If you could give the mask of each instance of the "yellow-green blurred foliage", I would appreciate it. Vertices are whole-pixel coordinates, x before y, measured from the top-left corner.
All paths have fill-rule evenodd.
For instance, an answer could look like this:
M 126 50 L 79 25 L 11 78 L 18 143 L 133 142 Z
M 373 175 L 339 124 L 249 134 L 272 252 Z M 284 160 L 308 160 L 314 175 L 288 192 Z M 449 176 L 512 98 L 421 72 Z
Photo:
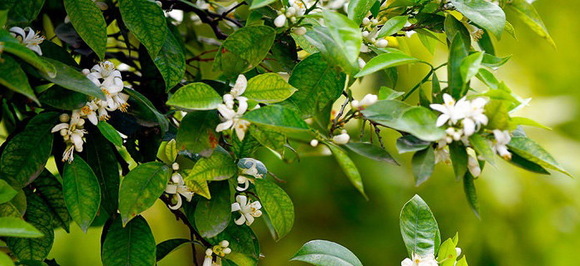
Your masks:
M 264 256 L 261 265 L 302 265 L 288 261 L 304 242 L 315 239 L 324 239 L 340 243 L 353 251 L 365 265 L 398 265 L 407 255 L 399 232 L 398 217 L 402 205 L 416 193 L 420 194 L 431 207 L 440 225 L 442 237 L 447 238 L 459 233 L 459 244 L 471 265 L 577 265 L 580 258 L 580 186 L 578 180 L 557 173 L 547 176 L 529 173 L 502 162 L 496 167 L 488 166 L 476 182 L 481 206 L 481 221 L 472 213 L 465 200 L 461 183 L 455 181 L 450 166 L 438 165 L 434 176 L 419 188 L 415 187 L 410 168 L 410 156 L 395 154 L 394 141 L 398 136 L 385 132 L 387 147 L 402 165 L 394 166 L 356 157 L 370 201 L 365 201 L 350 184 L 332 157 L 303 157 L 300 162 L 285 164 L 267 152 L 261 152 L 259 157 L 271 171 L 287 181 L 283 186 L 294 201 L 296 213 L 294 229 L 287 237 L 276 243 L 271 239 L 265 225 L 260 219 L 252 227 L 258 232 Z M 498 47 L 499 56 L 513 55 L 511 61 L 499 70 L 499 76 L 520 96 L 533 99 L 528 107 L 520 111 L 517 116 L 526 116 L 553 128 L 552 131 L 527 127 L 528 134 L 548 150 L 576 177 L 580 176 L 580 125 L 577 121 L 577 107 L 580 102 L 580 90 L 577 85 L 580 78 L 580 20 L 577 13 L 580 8 L 580 2 L 565 0 L 541 0 L 534 3 L 559 48 L 554 49 L 513 18 L 518 41 L 505 34 Z M 85 235 L 73 225 L 73 232 L 69 235 L 59 229 L 51 256 L 63 265 L 99 265 L 100 228 L 93 228 Z M 175 237 L 187 237 L 186 228 L 159 203 L 145 214 L 159 242 Z M 444 46 L 439 46 L 433 58 L 415 37 L 407 43 L 413 55 L 425 59 L 439 61 L 447 55 Z M 419 65 L 407 69 L 402 67 L 403 75 L 396 89 L 405 90 L 421 79 L 426 70 Z M 191 249 L 186 247 L 169 255 L 160 265 L 191 265 Z M 358 98 L 369 92 L 377 93 L 378 86 L 367 86 L 359 87 Z

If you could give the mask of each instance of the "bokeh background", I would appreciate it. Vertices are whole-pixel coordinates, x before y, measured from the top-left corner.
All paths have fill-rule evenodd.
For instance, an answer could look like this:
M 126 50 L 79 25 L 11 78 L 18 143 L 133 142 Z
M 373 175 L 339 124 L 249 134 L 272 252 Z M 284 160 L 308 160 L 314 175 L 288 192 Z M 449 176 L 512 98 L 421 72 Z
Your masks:
M 547 176 L 529 173 L 501 161 L 497 167 L 488 166 L 476 182 L 481 206 L 481 220 L 472 213 L 466 202 L 461 183 L 455 181 L 450 166 L 438 165 L 434 176 L 420 187 L 415 187 L 410 167 L 410 155 L 398 155 L 393 145 L 397 135 L 384 132 L 387 148 L 402 165 L 396 166 L 376 162 L 354 156 L 362 174 L 369 201 L 364 200 L 350 184 L 332 157 L 302 157 L 300 161 L 288 164 L 281 161 L 267 151 L 260 152 L 258 157 L 279 177 L 288 181 L 283 186 L 294 201 L 296 213 L 296 219 L 293 231 L 278 243 L 273 241 L 264 223 L 259 218 L 253 226 L 259 237 L 264 257 L 260 265 L 303 265 L 288 261 L 304 242 L 315 239 L 324 239 L 340 243 L 354 252 L 365 265 L 398 265 L 407 255 L 399 231 L 398 215 L 403 204 L 415 194 L 420 194 L 430 206 L 439 223 L 443 239 L 459 233 L 459 246 L 467 256 L 470 265 L 580 265 L 580 185 L 578 180 L 558 173 Z M 557 45 L 556 50 L 515 19 L 510 19 L 516 28 L 517 40 L 507 35 L 498 43 L 498 55 L 504 56 L 512 55 L 512 59 L 497 73 L 522 98 L 533 98 L 529 106 L 517 114 L 532 118 L 552 128 L 552 131 L 527 127 L 528 134 L 548 150 L 575 177 L 580 177 L 580 124 L 578 120 L 580 66 L 579 35 L 580 23 L 576 13 L 580 8 L 580 2 L 567 0 L 539 0 L 534 3 Z M 56 241 L 49 258 L 55 257 L 61 265 L 100 265 L 99 246 L 100 228 L 91 228 L 86 235 L 75 226 L 71 226 L 72 233 L 66 234 L 61 228 L 56 234 Z M 158 203 L 144 214 L 153 229 L 157 242 L 177 237 L 187 237 L 186 228 L 171 215 L 162 204 Z M 442 45 L 433 56 L 426 51 L 415 36 L 406 43 L 413 56 L 438 62 L 446 57 L 446 51 Z M 402 76 L 396 89 L 404 91 L 421 79 L 425 72 L 420 66 L 401 67 Z M 191 247 L 184 247 L 165 258 L 159 265 L 191 265 Z M 355 90 L 358 98 L 367 93 L 377 93 L 379 79 L 368 79 Z M 514 17 L 508 13 L 508 19 Z

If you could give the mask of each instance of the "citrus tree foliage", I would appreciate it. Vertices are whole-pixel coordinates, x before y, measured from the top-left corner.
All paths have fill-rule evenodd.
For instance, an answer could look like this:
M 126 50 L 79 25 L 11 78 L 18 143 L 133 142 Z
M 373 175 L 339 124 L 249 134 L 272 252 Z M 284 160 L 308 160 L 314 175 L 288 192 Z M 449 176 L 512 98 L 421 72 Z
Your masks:
M 429 179 L 437 162 L 450 164 L 458 180 L 463 182 L 468 203 L 478 212 L 475 179 L 486 165 L 502 159 L 539 174 L 549 174 L 548 169 L 567 173 L 543 147 L 525 135 L 525 126 L 544 127 L 531 119 L 517 116 L 516 112 L 529 101 L 516 95 L 494 73 L 510 59 L 496 56 L 494 43 L 515 33 L 503 10 L 510 10 L 525 24 L 553 45 L 552 39 L 529 0 L 439 0 L 249 0 L 240 2 L 172 0 L 0 0 L 0 59 L 1 125 L 8 134 L 0 149 L 0 235 L 10 252 L 0 254 L 1 265 L 45 260 L 51 248 L 56 227 L 69 231 L 72 222 L 85 231 L 92 226 L 102 228 L 101 255 L 104 265 L 153 265 L 173 250 L 187 244 L 197 246 L 204 265 L 257 265 L 261 248 L 251 226 L 256 219 L 264 219 L 276 241 L 290 233 L 296 213 L 291 198 L 279 185 L 281 180 L 254 156 L 257 149 L 266 148 L 288 162 L 308 154 L 332 154 L 361 197 L 366 197 L 363 178 L 349 156 L 356 154 L 395 165 L 399 164 L 383 147 L 394 144 L 400 153 L 413 153 L 411 164 L 417 186 Z M 401 216 L 401 231 L 410 256 L 405 265 L 428 264 L 455 265 L 457 237 L 441 243 L 438 226 L 426 204 L 417 196 L 404 206 Z M 155 240 L 148 222 L 140 215 L 161 199 L 172 213 L 191 230 L 191 239 Z M 361 265 L 360 261 L 346 249 L 332 242 L 315 241 L 307 243 L 293 259 L 322 264 Z M 407 38 L 418 38 L 432 54 L 440 43 L 447 46 L 447 60 L 440 65 L 414 57 L 404 44 Z M 412 87 L 397 86 L 398 66 L 424 64 L 429 71 L 417 74 L 419 83 Z M 378 76 L 384 84 L 362 98 L 354 97 L 359 80 Z M 383 130 L 397 131 L 402 136 L 394 143 L 384 143 L 380 135 Z M 464 257 L 456 265 L 466 264 Z

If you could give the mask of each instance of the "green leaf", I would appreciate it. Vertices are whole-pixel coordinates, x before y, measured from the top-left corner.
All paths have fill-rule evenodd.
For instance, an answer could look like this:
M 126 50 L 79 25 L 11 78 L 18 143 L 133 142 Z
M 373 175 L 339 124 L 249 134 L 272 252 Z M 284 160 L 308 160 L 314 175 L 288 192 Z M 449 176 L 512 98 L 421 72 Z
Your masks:
M 442 243 L 439 249 L 437 256 L 441 266 L 455 266 L 457 256 L 456 245 L 455 241 L 453 239 L 449 238 Z
M 118 218 L 114 220 L 106 233 L 102 249 L 102 261 L 103 265 L 156 265 L 156 245 L 154 237 L 150 228 L 147 222 L 142 216 L 138 216 L 123 227 L 122 221 Z
M 286 143 L 286 136 L 276 131 L 267 129 L 267 128 L 260 127 L 253 125 L 255 126 L 250 126 L 250 130 L 251 136 L 255 138 L 260 144 L 269 149 L 277 153 L 281 158 L 284 153 L 284 147 Z
M 1 252 L 0 253 L 0 265 L 9 266 L 13 266 L 15 265 L 11 257 L 6 254 L 7 253 Z
M 346 75 L 336 68 L 330 65 L 323 59 L 321 54 L 317 53 L 308 57 L 296 65 L 289 79 L 289 84 L 299 89 L 286 102 L 290 103 L 305 117 L 311 117 L 321 112 L 328 103 L 336 101 L 340 97 L 345 85 L 346 79 Z
M 228 179 L 236 174 L 238 169 L 233 159 L 224 149 L 214 151 L 210 157 L 206 158 L 202 158 L 198 160 L 188 175 L 188 176 L 183 179 L 187 182 L 188 180 L 207 181 L 216 181 Z
M 8 202 L 14 198 L 18 193 L 15 189 L 10 186 L 5 180 L 0 179 L 0 204 L 2 204 Z
M 249 99 L 261 103 L 275 103 L 280 102 L 288 98 L 297 91 L 294 87 L 287 83 L 279 74 L 275 73 L 268 73 L 264 74 L 258 75 L 252 78 L 248 82 L 247 87 L 243 95 Z
M 479 219 L 479 213 L 479 204 L 476 190 L 474 182 L 474 177 L 468 172 L 467 171 L 463 179 L 463 185 L 465 194 L 470 207 L 474 212 Z
M 204 83 L 197 82 L 188 84 L 178 89 L 170 98 L 167 102 L 167 104 L 183 109 L 188 110 L 209 110 L 216 109 L 218 105 L 223 102 L 222 97 L 210 86 Z
M 399 165 L 393 157 L 384 149 L 376 146 L 370 143 L 358 143 L 353 142 L 345 144 L 348 149 L 362 156 L 372 159 L 376 161 L 387 162 L 392 164 Z
M 118 147 L 122 147 L 123 145 L 123 140 L 119 133 L 114 127 L 105 121 L 99 121 L 98 125 L 97 126 L 100 132 L 105 138 L 116 146 Z
M 179 238 L 175 238 L 177 239 L 170 239 L 157 244 L 156 249 L 156 261 L 158 262 L 164 258 L 169 254 L 177 249 L 181 247 L 185 244 L 191 243 L 191 240 L 187 239 Z
M 382 86 L 379 91 L 378 98 L 380 100 L 392 100 L 396 99 L 405 94 L 404 92 L 394 90 L 388 87 Z
M 434 170 L 435 162 L 435 156 L 433 148 L 430 146 L 426 149 L 420 150 L 415 153 L 412 158 L 412 170 L 415 177 L 415 185 L 419 186 L 430 178 Z
M 330 17 L 339 17 L 337 18 L 343 21 L 327 21 L 326 23 L 331 25 L 334 23 L 339 23 L 338 27 L 344 26 L 342 33 L 340 28 L 333 27 L 334 33 L 332 33 L 330 28 L 320 26 L 316 26 L 311 29 L 309 29 L 303 37 L 315 47 L 316 47 L 325 60 L 332 66 L 340 67 L 345 72 L 350 75 L 355 74 L 355 72 L 359 70 L 358 61 L 358 54 L 361 50 L 357 51 L 352 50 L 353 46 L 348 50 L 344 50 L 343 47 L 346 43 L 355 44 L 357 38 L 361 38 L 361 43 L 362 41 L 361 33 L 357 25 L 342 15 L 336 14 Z M 342 40 L 347 38 L 351 39 L 350 41 Z M 354 31 L 358 29 L 358 34 Z M 347 52 L 351 52 L 353 54 L 347 54 Z M 356 53 L 356 57 L 352 56 Z M 360 48 L 360 43 L 358 47 Z
M 339 165 L 351 182 L 356 189 L 362 194 L 365 199 L 368 199 L 364 191 L 363 183 L 362 182 L 362 178 L 355 164 L 349 157 L 347 153 L 339 147 L 332 143 L 327 143 L 327 145 L 333 154 L 337 161 Z
M 163 132 L 167 131 L 169 127 L 169 123 L 165 116 L 159 112 L 151 102 L 151 101 L 141 94 L 133 89 L 126 88 L 122 91 L 130 95 L 130 101 L 134 101 L 130 108 L 129 112 L 133 114 L 137 117 L 141 117 L 149 121 L 157 123 Z
M 402 29 L 407 22 L 408 20 L 408 16 L 396 16 L 387 20 L 378 33 L 377 38 L 381 38 L 383 37 L 392 35 L 396 33 Z
M 531 29 L 537 34 L 541 37 L 545 39 L 554 47 L 556 46 L 548 31 L 543 22 L 540 16 L 532 4 L 529 3 L 525 0 L 514 0 L 507 3 L 506 8 L 515 12 L 518 17 Z
M 350 66 L 343 65 L 343 68 L 348 72 L 353 65 L 356 66 L 362 43 L 362 35 L 358 24 L 344 15 L 327 10 L 323 10 L 323 16 L 330 35 L 336 43 Z
M 13 217 L 0 217 L 0 236 L 7 237 L 32 238 L 36 238 L 44 236 L 40 231 L 30 224 L 19 218 Z
M 40 197 L 49 209 L 56 223 L 60 226 L 68 233 L 72 219 L 67 208 L 65 201 L 62 184 L 49 171 L 45 169 L 37 179 L 33 183 L 34 188 L 36 189 L 35 193 Z
M 65 164 L 63 172 L 63 185 L 64 199 L 67 207 L 72 218 L 81 228 L 85 233 L 95 218 L 99 210 L 101 199 L 101 193 L 98 180 L 91 168 L 81 157 L 77 156 L 70 164 Z
M 194 219 L 196 228 L 201 236 L 205 238 L 209 238 L 214 237 L 226 229 L 231 220 L 231 199 L 229 183 L 227 182 L 213 182 L 209 189 L 212 196 L 212 200 L 204 199 L 200 199 L 195 208 Z
M 57 75 L 57 70 L 54 65 L 51 64 L 39 56 L 34 52 L 28 48 L 16 42 L 6 41 L 3 45 L 4 51 L 12 54 L 18 57 L 24 61 L 28 63 L 37 69 L 41 71 L 41 73 L 49 77 L 53 78 Z
M 448 90 L 453 98 L 458 99 L 464 96 L 467 91 L 463 78 L 461 68 L 463 62 L 468 55 L 468 46 L 465 42 L 460 34 L 457 34 L 452 40 L 450 48 L 449 61 L 447 66 L 448 72 L 448 80 L 449 86 Z
M 55 60 L 49 58 L 45 58 L 45 60 L 51 63 L 55 68 L 57 72 L 55 77 L 51 77 L 47 75 L 43 75 L 44 78 L 67 89 L 85 94 L 89 96 L 95 97 L 105 101 L 105 96 L 99 87 L 97 86 L 83 74 L 75 69 L 65 64 Z
M 552 130 L 551 128 L 539 123 L 539 122 L 536 121 L 529 118 L 521 117 L 510 117 L 510 123 L 513 125 L 518 126 L 522 125 L 527 126 L 531 126 L 541 128 L 548 130 Z
M 119 0 L 119 9 L 124 23 L 129 30 L 147 49 L 151 58 L 156 58 L 159 52 L 162 48 L 168 35 L 170 34 L 167 28 L 165 16 L 163 10 L 154 1 L 142 0 Z
M 360 24 L 371 8 L 377 1 L 375 0 L 354 0 L 349 2 L 347 10 L 348 18 L 355 22 L 355 23 Z
M 542 167 L 558 171 L 567 175 L 571 177 L 571 174 L 561 167 L 557 161 L 544 149 L 538 144 L 532 140 L 526 137 L 520 136 L 513 136 L 508 146 L 510 150 L 516 153 L 523 158 L 532 162 Z
M 132 170 L 122 179 L 119 192 L 119 209 L 124 225 L 140 213 L 151 207 L 157 199 L 161 196 L 167 185 L 173 170 L 162 163 L 156 162 L 149 162 L 140 165 Z
M 463 78 L 463 83 L 468 83 L 478 72 L 481 67 L 482 61 L 484 57 L 484 53 L 482 52 L 476 52 L 466 57 L 461 63 L 460 69 L 462 80 Z
M 453 170 L 458 181 L 464 176 L 468 169 L 467 167 L 468 163 L 468 155 L 466 149 L 464 145 L 458 142 L 452 142 L 449 146 L 450 155 L 452 162 Z
M 521 168 L 532 172 L 541 174 L 550 175 L 550 173 L 545 169 L 541 166 L 535 163 L 525 159 L 516 153 L 512 153 L 512 158 L 509 160 L 507 160 L 508 162 Z
M 22 188 L 34 180 L 42 171 L 51 153 L 52 148 L 53 136 L 50 132 L 52 128 L 58 120 L 57 119 L 58 114 L 53 112 L 36 115 L 28 124 L 24 130 L 16 135 L 7 142 L 0 158 L 0 176 L 14 188 Z
M 255 186 L 256 192 L 260 200 L 260 202 L 266 211 L 271 225 L 274 229 L 272 236 L 274 240 L 278 241 L 288 234 L 293 227 L 295 215 L 294 212 L 294 206 L 290 197 L 286 194 L 284 190 L 274 183 L 268 180 L 257 178 L 255 181 Z
M 88 163 L 94 172 L 99 182 L 101 194 L 101 212 L 105 212 L 109 214 L 117 214 L 120 177 L 119 168 L 114 148 L 103 136 L 97 132 L 93 132 L 86 137 L 85 149 L 86 157 Z M 99 125 L 103 123 L 102 120 Z
M 166 86 L 166 91 L 168 91 L 180 82 L 183 78 L 185 74 L 186 68 L 185 57 L 184 52 L 177 38 L 174 34 L 168 34 L 163 44 L 162 48 L 157 55 L 153 60 L 154 63 L 158 69 L 165 82 Z
M 479 26 L 493 33 L 498 38 L 500 38 L 506 23 L 506 16 L 502 9 L 496 4 L 482 0 L 451 0 L 451 2 L 456 9 L 473 22 Z
M 273 3 L 277 1 L 275 0 L 254 0 L 250 2 L 252 3 L 251 4 L 249 9 L 251 10 L 263 7 Z
M 217 245 L 223 240 L 227 239 L 230 244 L 229 246 L 232 251 L 231 253 L 225 256 L 225 258 L 232 261 L 237 265 L 257 265 L 260 254 L 260 249 L 258 239 L 249 226 L 239 226 L 233 223 L 233 220 L 226 229 L 215 237 L 213 238 L 207 239 L 210 244 Z
M 176 141 L 178 150 L 186 149 L 193 153 L 197 153 L 205 157 L 209 157 L 218 144 L 218 138 L 214 130 L 219 122 L 217 113 L 214 111 L 198 111 L 189 113 L 181 120 L 180 126 L 177 132 Z
M 475 134 L 469 137 L 469 141 L 471 145 L 476 152 L 478 156 L 482 156 L 486 161 L 493 165 L 494 165 L 495 160 L 495 153 L 492 148 L 491 145 L 490 141 L 488 140 L 484 137 L 478 134 Z
M 37 238 L 6 238 L 6 242 L 8 247 L 16 256 L 19 260 L 37 260 L 41 261 L 45 259 L 49 253 L 52 247 L 54 239 L 53 222 L 52 215 L 46 215 L 51 212 L 43 202 L 43 200 L 29 190 L 26 193 L 27 202 L 26 213 L 24 220 L 41 232 L 45 236 Z
M 45 0 L 18 0 L 18 4 L 13 5 L 9 12 L 9 19 L 11 23 L 22 25 L 27 25 L 31 22 L 36 19 L 44 4 Z
M 73 111 L 71 110 L 79 109 L 86 105 L 89 100 L 89 96 L 81 93 L 69 90 L 57 85 L 53 85 L 42 93 L 40 93 L 38 98 L 41 103 L 59 109 Z
M 396 142 L 396 146 L 400 154 L 402 153 L 413 152 L 422 150 L 426 149 L 431 146 L 431 142 L 423 141 L 412 135 L 405 135 L 399 138 L 398 138 Z
M 361 77 L 378 71 L 384 69 L 411 63 L 420 62 L 421 60 L 407 55 L 402 53 L 383 53 L 373 58 L 369 61 L 366 64 L 355 76 L 355 78 Z
M 436 254 L 438 248 L 440 244 L 441 240 L 438 224 L 429 207 L 421 197 L 416 195 L 404 205 L 401 211 L 400 218 L 400 226 L 402 236 L 410 258 L 414 254 L 423 256 L 430 254 Z
M 509 112 L 510 101 L 491 99 L 485 106 L 485 113 L 488 117 L 488 121 L 487 128 L 492 129 L 496 129 L 505 130 L 509 128 L 510 121 Z
M 28 79 L 25 73 L 20 66 L 12 57 L 7 55 L 3 55 L 2 58 L 3 59 L 0 63 L 0 84 L 4 86 L 33 100 L 38 103 L 38 99 L 37 99 L 35 94 L 29 83 Z
M 336 243 L 324 240 L 313 240 L 304 244 L 296 254 L 292 257 L 291 261 L 301 261 L 320 266 L 330 265 L 343 266 L 363 266 L 362 262 L 348 249 Z
M 66 12 L 75 30 L 85 42 L 96 54 L 101 60 L 104 60 L 105 56 L 107 40 L 107 25 L 101 11 L 94 1 L 88 0 L 64 0 L 64 4 Z
M 504 65 L 504 64 L 508 62 L 511 57 L 512 56 L 507 56 L 502 58 L 498 57 L 485 53 L 482 61 L 482 65 L 492 68 L 498 68 Z
M 308 130 L 308 126 L 295 112 L 288 108 L 278 105 L 270 105 L 248 112 L 242 118 L 258 125 L 261 125 L 284 133 L 287 132 L 302 132 Z

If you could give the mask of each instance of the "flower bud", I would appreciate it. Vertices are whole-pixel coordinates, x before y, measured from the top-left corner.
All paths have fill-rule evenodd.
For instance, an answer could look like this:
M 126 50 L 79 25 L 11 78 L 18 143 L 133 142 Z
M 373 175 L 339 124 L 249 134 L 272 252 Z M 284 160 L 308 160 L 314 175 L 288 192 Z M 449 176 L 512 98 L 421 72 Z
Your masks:
M 362 24 L 364 26 L 366 26 L 370 24 L 370 19 L 366 17 L 364 19 L 363 17 Z
M 293 29 L 293 33 L 297 35 L 301 35 L 300 36 L 305 34 L 306 32 L 307 31 L 305 27 L 298 27 Z
M 64 113 L 59 116 L 59 121 L 62 123 L 66 123 L 70 121 L 70 115 L 66 113 Z
M 339 144 L 345 144 L 349 142 L 350 138 L 346 130 L 342 130 L 341 133 L 341 134 L 334 136 L 332 140 L 333 140 L 334 143 Z
M 316 139 L 312 139 L 310 142 L 310 145 L 313 147 L 317 147 L 317 146 L 319 143 L 320 142 Z
M 379 48 L 383 48 L 387 47 L 388 43 L 389 42 L 385 39 L 379 39 L 375 44 L 375 46 Z
M 172 168 L 174 171 L 178 171 L 179 169 L 179 164 L 176 162 L 172 164 Z
M 287 17 L 284 15 L 279 15 L 279 16 L 275 18 L 274 23 L 275 26 L 279 28 L 284 27 L 286 23 Z

